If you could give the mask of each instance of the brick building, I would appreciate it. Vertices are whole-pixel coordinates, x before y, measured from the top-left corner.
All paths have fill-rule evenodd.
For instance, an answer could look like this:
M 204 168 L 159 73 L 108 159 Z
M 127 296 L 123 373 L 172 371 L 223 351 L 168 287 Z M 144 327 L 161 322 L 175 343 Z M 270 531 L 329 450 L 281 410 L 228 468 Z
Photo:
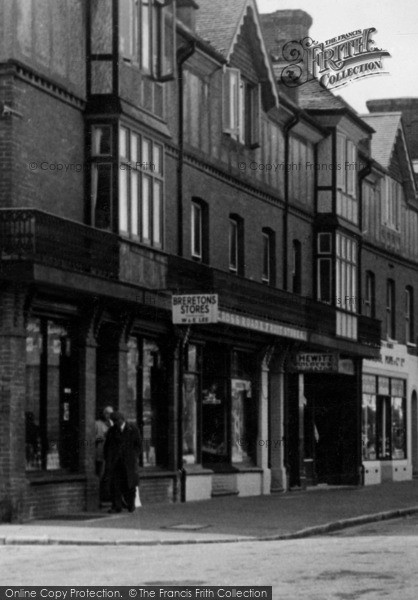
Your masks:
M 397 168 L 375 154 L 373 117 L 360 118 L 350 107 L 314 82 L 289 95 L 277 82 L 276 46 L 289 36 L 295 22 L 299 33 L 310 27 L 310 17 L 300 10 L 260 18 L 254 0 L 180 0 L 176 2 L 121 0 L 0 1 L 0 22 L 4 23 L 0 54 L 0 219 L 1 277 L 0 298 L 0 519 L 11 520 L 97 508 L 98 482 L 94 469 L 94 423 L 102 408 L 111 403 L 139 425 L 142 433 L 141 494 L 143 502 L 194 500 L 221 494 L 263 494 L 312 483 L 361 483 L 363 469 L 362 392 L 363 373 L 378 376 L 383 306 L 376 301 L 375 313 L 344 299 L 358 296 L 365 285 L 364 271 L 389 272 L 394 253 L 402 267 L 401 289 L 412 285 L 413 257 L 369 236 L 364 227 L 365 191 L 387 176 L 404 183 L 411 211 L 416 200 L 401 129 L 395 128 L 392 142 L 397 144 Z M 218 322 L 188 326 L 172 324 L 171 294 L 219 295 Z M 317 171 L 315 164 L 355 160 L 359 155 L 369 166 L 364 172 L 349 171 L 341 178 L 333 169 Z M 400 397 L 398 377 L 389 374 L 389 384 Z M 368 464 L 387 478 L 389 468 Z M 407 395 L 413 392 L 412 379 L 407 375 Z M 396 400 L 396 419 L 404 406 Z M 409 459 L 401 465 L 411 475 Z

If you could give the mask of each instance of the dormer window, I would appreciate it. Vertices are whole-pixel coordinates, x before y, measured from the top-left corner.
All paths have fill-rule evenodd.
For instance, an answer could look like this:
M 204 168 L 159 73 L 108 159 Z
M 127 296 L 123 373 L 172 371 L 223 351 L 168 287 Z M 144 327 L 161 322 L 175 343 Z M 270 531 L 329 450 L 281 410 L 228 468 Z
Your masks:
M 260 130 L 260 111 L 261 105 L 260 88 L 259 84 L 254 85 L 242 78 L 241 74 L 239 69 L 229 68 L 225 68 L 224 72 L 223 91 L 223 131 L 244 145 L 254 148 L 259 146 Z

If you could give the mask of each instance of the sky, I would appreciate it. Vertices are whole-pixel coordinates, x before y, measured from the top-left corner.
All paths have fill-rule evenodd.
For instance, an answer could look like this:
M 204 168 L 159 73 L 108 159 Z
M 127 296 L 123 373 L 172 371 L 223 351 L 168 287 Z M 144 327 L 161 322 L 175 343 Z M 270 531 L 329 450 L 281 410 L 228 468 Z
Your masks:
M 301 9 L 310 14 L 313 19 L 310 35 L 316 41 L 321 43 L 339 35 L 360 29 L 373 27 L 378 31 L 372 35 L 377 47 L 388 51 L 392 56 L 383 59 L 384 70 L 389 72 L 389 75 L 376 76 L 349 83 L 334 92 L 342 96 L 359 113 L 367 112 L 365 102 L 369 99 L 404 97 L 418 97 L 418 66 L 415 61 L 418 49 L 418 0 L 256 0 L 259 12 L 268 13 L 283 9 Z

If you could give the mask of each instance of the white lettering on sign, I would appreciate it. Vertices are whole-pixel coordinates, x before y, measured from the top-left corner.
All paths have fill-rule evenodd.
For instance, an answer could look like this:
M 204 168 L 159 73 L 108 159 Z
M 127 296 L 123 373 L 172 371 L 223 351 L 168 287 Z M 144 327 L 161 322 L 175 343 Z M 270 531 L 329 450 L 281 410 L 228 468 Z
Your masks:
M 338 372 L 338 356 L 330 353 L 302 353 L 295 356 L 295 368 L 301 372 Z
M 174 324 L 195 324 L 216 323 L 218 320 L 218 294 L 193 294 L 189 295 L 172 295 L 172 315 Z
M 306 341 L 307 339 L 307 332 L 305 331 L 272 322 L 257 319 L 223 311 L 219 311 L 219 321 L 223 323 L 266 333 L 273 335 Z

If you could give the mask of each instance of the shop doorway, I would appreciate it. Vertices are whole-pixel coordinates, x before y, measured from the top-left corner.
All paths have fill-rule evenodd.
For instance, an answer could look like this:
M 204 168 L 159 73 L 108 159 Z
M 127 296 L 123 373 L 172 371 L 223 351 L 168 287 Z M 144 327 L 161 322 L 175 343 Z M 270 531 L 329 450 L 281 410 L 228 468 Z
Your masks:
M 412 446 L 412 459 L 413 477 L 418 479 L 418 400 L 416 391 L 413 391 L 411 399 L 411 424 Z
M 305 456 L 311 456 L 314 482 L 333 485 L 352 484 L 358 484 L 359 468 L 359 442 L 361 433 L 357 394 L 355 378 L 351 376 L 332 374 L 306 374 L 304 378 L 304 395 L 306 399 L 304 421 Z

